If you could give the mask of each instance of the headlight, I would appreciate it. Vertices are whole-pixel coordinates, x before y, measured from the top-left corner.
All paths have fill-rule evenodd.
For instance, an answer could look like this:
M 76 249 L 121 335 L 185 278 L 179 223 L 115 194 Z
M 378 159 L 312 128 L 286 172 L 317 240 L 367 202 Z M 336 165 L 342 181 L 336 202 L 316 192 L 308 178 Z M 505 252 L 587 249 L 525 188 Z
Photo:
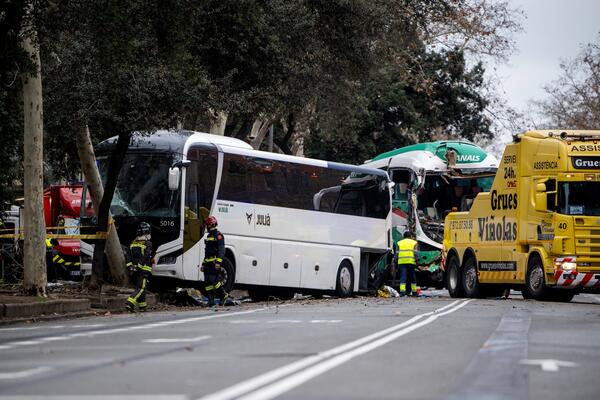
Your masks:
M 561 269 L 565 271 L 576 271 L 577 267 L 577 261 L 575 256 L 570 256 L 572 257 L 559 257 L 554 259 L 554 264 L 556 269 Z
M 577 269 L 577 264 L 574 262 L 563 262 L 561 268 L 565 271 L 572 271 Z

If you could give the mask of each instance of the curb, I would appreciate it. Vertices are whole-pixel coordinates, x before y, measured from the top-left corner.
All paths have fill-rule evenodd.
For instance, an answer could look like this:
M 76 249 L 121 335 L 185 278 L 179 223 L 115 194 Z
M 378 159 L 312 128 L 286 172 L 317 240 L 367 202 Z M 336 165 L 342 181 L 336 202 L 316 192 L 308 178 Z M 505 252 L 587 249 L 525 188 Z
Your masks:
M 29 303 L 22 303 L 4 304 L 0 305 L 0 318 L 19 318 L 34 317 L 43 315 L 58 314 L 76 313 L 90 310 L 91 304 L 90 299 L 66 299 L 62 300 L 50 300 L 41 302 Z
M 96 309 L 103 309 L 111 311 L 124 310 L 124 308 L 128 295 L 124 295 L 110 296 L 101 295 L 99 296 L 87 296 L 87 298 L 91 303 L 91 308 Z M 149 306 L 155 305 L 157 302 L 157 296 L 153 294 L 147 293 L 146 296 L 146 301 Z

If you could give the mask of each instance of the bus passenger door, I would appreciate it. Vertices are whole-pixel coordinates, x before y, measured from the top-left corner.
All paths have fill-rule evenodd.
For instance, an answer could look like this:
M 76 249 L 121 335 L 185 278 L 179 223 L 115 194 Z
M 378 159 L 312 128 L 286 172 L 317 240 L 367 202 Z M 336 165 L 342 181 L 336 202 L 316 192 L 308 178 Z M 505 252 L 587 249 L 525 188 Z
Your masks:
M 207 218 L 212 207 L 217 171 L 218 154 L 215 147 L 203 145 L 188 149 L 187 157 L 191 162 L 184 171 L 183 188 L 184 186 L 184 223 L 183 228 L 184 232 L 183 245 L 183 279 L 195 281 L 201 279 L 200 267 L 204 254 L 205 247 L 203 238 L 205 234 L 204 220 Z

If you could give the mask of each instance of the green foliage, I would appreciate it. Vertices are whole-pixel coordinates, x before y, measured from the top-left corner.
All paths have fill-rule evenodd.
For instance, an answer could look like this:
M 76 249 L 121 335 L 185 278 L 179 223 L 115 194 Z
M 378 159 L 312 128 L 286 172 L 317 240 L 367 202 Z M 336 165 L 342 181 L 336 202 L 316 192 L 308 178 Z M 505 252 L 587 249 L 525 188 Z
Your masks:
M 244 137 L 258 116 L 276 122 L 276 145 L 290 152 L 295 136 L 304 135 L 307 155 L 342 161 L 361 162 L 377 153 L 437 135 L 468 138 L 490 135 L 489 121 L 482 115 L 487 101 L 482 95 L 483 66 L 466 67 L 462 52 L 448 50 L 444 40 L 472 53 L 493 54 L 495 49 L 503 53 L 511 46 L 504 33 L 518 29 L 504 0 L 202 0 L 134 0 L 126 2 L 115 0 L 7 0 L 0 5 L 0 119 L 1 138 L 0 183 L 12 182 L 20 173 L 3 165 L 19 165 L 21 120 L 20 87 L 16 73 L 30 68 L 30 61 L 24 58 L 17 43 L 28 3 L 33 5 L 31 17 L 40 37 L 44 105 L 45 157 L 52 174 L 50 180 L 78 178 L 80 172 L 73 133 L 88 123 L 94 143 L 116 134 L 176 126 L 180 122 L 185 128 L 202 129 L 207 109 L 227 112 L 230 117 L 227 133 Z
M 392 69 L 378 71 L 365 86 L 366 113 L 348 116 L 340 122 L 330 118 L 319 122 L 319 129 L 309 138 L 307 153 L 311 156 L 354 163 L 361 163 L 377 154 L 407 145 L 443 137 L 473 139 L 477 137 L 491 137 L 490 122 L 484 113 L 487 102 L 480 93 L 483 83 L 484 68 L 479 63 L 470 69 L 466 68 L 463 55 L 459 52 L 436 53 L 423 51 L 408 64 L 410 73 L 402 75 Z

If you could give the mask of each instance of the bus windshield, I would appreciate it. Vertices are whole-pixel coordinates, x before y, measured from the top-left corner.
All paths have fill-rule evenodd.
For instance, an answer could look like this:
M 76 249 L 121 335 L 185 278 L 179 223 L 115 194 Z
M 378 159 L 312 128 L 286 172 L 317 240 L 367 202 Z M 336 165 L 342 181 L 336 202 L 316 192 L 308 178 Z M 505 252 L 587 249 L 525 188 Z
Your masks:
M 177 191 L 170 191 L 168 187 L 168 170 L 173 161 L 173 156 L 166 154 L 134 154 L 126 155 L 119 175 L 110 210 L 113 216 L 120 217 L 129 216 L 174 217 L 178 216 L 177 197 Z M 102 181 L 106 182 L 109 158 L 98 158 L 98 165 Z
M 559 185 L 559 197 L 558 199 L 559 213 L 569 215 L 579 215 L 600 216 L 600 197 L 593 195 L 600 192 L 600 182 L 561 182 Z

